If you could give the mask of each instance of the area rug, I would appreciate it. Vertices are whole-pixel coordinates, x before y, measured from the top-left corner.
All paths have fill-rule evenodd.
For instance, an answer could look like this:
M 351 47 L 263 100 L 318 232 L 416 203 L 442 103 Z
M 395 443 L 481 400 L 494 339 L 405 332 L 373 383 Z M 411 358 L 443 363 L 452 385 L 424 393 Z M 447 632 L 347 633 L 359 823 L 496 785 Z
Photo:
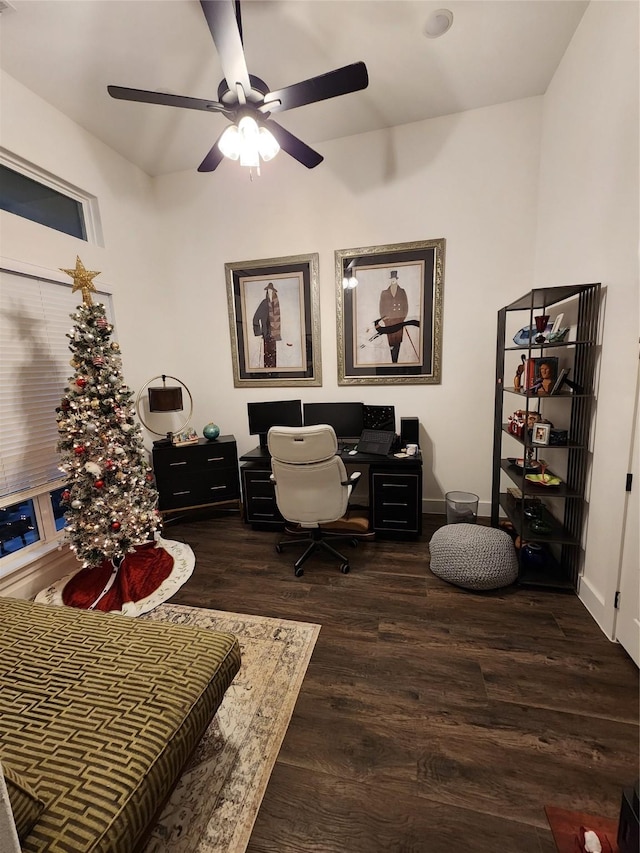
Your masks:
M 242 666 L 160 818 L 144 853 L 244 853 L 270 776 L 287 729 L 320 628 L 315 624 L 175 605 L 167 603 L 139 618 L 191 625 L 236 634 L 241 647 Z

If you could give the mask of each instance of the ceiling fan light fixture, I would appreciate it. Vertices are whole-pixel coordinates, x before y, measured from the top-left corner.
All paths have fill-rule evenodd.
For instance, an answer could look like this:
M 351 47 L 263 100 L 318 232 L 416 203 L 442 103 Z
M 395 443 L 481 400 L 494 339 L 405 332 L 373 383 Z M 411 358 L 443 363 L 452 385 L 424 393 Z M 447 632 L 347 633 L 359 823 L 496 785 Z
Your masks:
M 240 165 L 255 168 L 259 167 L 259 130 L 256 120 L 251 116 L 243 116 L 238 123 L 238 127 L 240 146 Z
M 240 156 L 241 145 L 240 141 L 240 137 L 238 129 L 235 125 L 231 125 L 223 133 L 218 142 L 218 146 L 222 154 L 226 157 L 233 160 L 238 160 Z
M 264 162 L 268 162 L 274 158 L 280 150 L 280 146 L 279 144 L 273 135 L 267 128 L 261 127 L 259 130 L 259 138 L 258 142 L 259 146 L 259 152 L 261 157 Z
M 424 33 L 427 38 L 437 38 L 445 34 L 451 28 L 453 21 L 453 15 L 451 11 L 447 9 L 439 9 L 432 12 L 427 19 L 424 30 Z

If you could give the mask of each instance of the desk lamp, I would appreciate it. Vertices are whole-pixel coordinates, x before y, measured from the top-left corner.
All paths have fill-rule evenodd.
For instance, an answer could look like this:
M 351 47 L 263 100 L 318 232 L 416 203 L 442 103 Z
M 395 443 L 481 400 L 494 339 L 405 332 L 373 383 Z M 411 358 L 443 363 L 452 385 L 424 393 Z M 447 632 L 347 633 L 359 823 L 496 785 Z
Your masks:
M 155 435 L 164 435 L 162 439 L 154 442 L 154 446 L 169 444 L 173 442 L 174 432 L 169 431 L 165 433 L 154 430 L 145 420 L 142 413 L 142 403 L 144 392 L 148 389 L 148 412 L 161 413 L 179 412 L 184 410 L 182 389 L 184 388 L 189 399 L 189 409 L 186 419 L 175 431 L 178 435 L 185 429 L 191 418 L 193 411 L 193 399 L 188 387 L 180 380 L 175 377 L 163 374 L 151 378 L 140 390 L 136 399 L 136 411 L 141 422 L 146 429 Z M 183 387 L 166 385 L 167 378 L 179 383 Z M 162 380 L 162 386 L 148 387 L 158 379 Z

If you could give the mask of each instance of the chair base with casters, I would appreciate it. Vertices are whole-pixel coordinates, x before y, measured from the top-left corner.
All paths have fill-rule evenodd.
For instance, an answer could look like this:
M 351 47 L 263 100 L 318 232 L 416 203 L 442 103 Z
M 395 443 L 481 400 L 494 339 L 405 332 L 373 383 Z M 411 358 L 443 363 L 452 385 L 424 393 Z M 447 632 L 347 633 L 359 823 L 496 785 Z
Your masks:
M 349 561 L 347 557 L 332 546 L 331 542 L 342 541 L 348 541 L 354 549 L 358 544 L 358 540 L 353 536 L 328 534 L 319 528 L 311 528 L 309 536 L 281 540 L 276 544 L 275 549 L 277 553 L 281 553 L 287 547 L 291 545 L 308 545 L 305 551 L 294 563 L 294 572 L 296 577 L 302 576 L 304 572 L 303 565 L 307 559 L 317 552 L 323 550 L 329 553 L 341 561 L 340 570 L 344 575 L 350 571 Z

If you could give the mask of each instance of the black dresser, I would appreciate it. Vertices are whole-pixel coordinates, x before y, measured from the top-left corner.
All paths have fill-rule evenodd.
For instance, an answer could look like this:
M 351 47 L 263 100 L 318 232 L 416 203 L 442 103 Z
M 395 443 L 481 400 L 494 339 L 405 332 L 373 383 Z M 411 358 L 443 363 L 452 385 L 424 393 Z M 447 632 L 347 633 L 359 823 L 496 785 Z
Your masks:
M 153 446 L 153 466 L 159 497 L 159 511 L 164 512 L 201 507 L 219 503 L 236 502 L 240 508 L 240 493 L 238 463 L 236 442 L 234 436 L 220 436 L 212 442 L 201 437 L 196 444 L 177 447 L 170 444 Z

